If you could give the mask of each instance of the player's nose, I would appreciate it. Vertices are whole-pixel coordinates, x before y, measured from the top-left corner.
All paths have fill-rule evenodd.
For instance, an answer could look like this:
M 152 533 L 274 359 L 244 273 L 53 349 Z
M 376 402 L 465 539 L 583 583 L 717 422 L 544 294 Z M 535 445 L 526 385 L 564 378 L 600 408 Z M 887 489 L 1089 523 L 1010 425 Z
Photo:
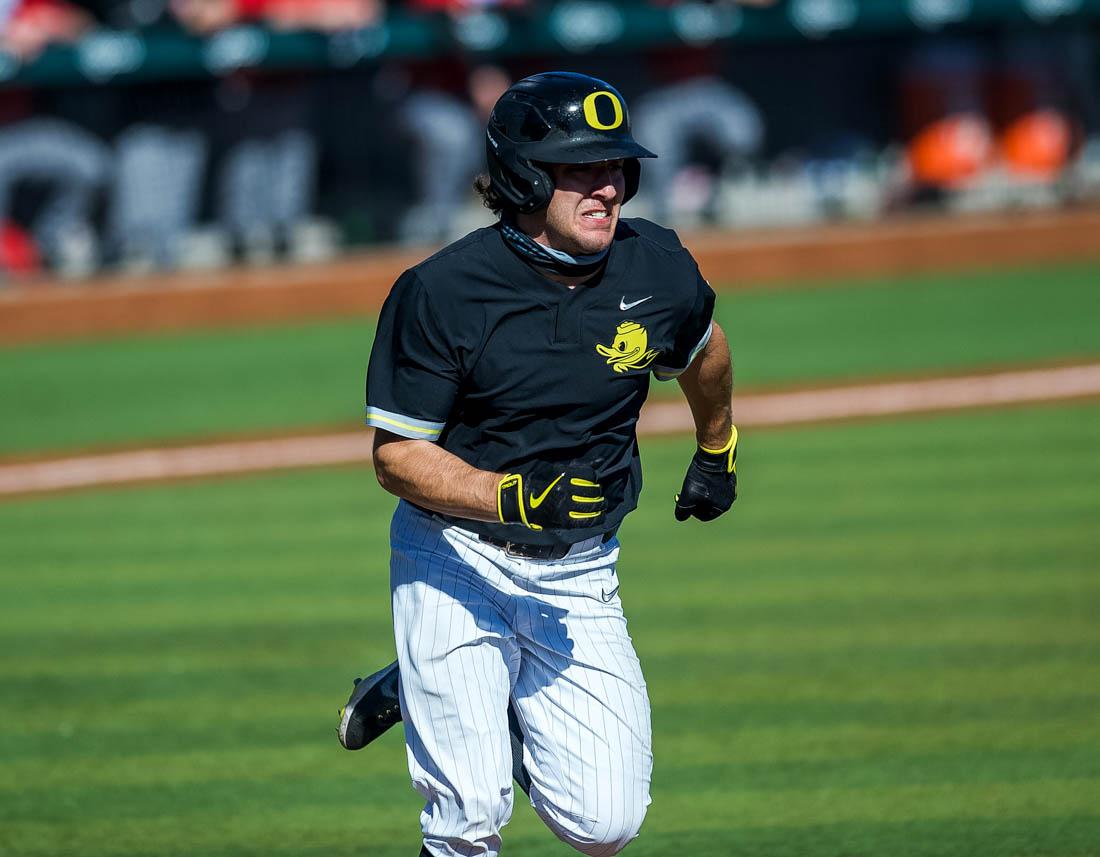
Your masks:
M 598 199 L 614 199 L 619 193 L 619 183 L 615 181 L 621 174 L 621 169 L 605 163 L 600 165 L 592 175 L 592 188 L 590 192 L 592 196 Z
M 615 172 L 610 169 L 605 167 L 595 175 L 591 192 L 591 196 L 602 200 L 613 201 L 619 194 L 619 188 L 615 180 Z

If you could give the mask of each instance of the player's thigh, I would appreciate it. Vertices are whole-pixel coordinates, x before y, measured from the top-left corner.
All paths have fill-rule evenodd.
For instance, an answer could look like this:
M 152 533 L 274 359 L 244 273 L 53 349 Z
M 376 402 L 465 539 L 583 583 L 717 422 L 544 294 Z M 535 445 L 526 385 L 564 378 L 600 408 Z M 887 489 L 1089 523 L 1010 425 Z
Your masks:
M 393 588 L 394 630 L 401 676 L 401 698 L 405 720 L 454 740 L 469 729 L 484 730 L 499 721 L 499 734 L 506 740 L 507 730 L 504 716 L 510 689 L 519 667 L 519 648 L 498 608 L 478 592 L 449 591 L 418 579 Z M 484 751 L 472 745 L 471 754 L 475 757 Z
M 391 564 L 391 583 L 395 636 L 401 673 L 400 693 L 411 772 L 417 789 L 435 803 L 431 834 L 441 836 L 493 836 L 511 812 L 511 760 L 506 711 L 510 688 L 519 664 L 519 653 L 498 593 L 478 570 L 478 559 L 439 537 L 426 515 L 412 515 L 401 521 L 401 510 L 395 518 Z
M 618 598 L 602 601 L 618 582 L 612 579 L 595 583 L 591 596 L 574 601 L 564 616 L 542 609 L 543 629 L 531 638 L 521 638 L 523 660 L 512 697 L 525 732 L 525 760 L 532 778 L 532 799 L 537 811 L 558 836 L 587 854 L 614 854 L 637 834 L 648 806 L 652 763 L 650 709 L 645 684 Z

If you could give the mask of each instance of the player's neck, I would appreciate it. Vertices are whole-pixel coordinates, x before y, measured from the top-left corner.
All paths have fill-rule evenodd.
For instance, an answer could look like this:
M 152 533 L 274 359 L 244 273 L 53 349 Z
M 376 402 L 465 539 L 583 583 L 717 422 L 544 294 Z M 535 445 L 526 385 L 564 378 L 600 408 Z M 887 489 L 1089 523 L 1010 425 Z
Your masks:
M 530 223 L 504 218 L 501 222 L 501 234 L 507 246 L 536 271 L 555 282 L 560 282 L 571 288 L 597 275 L 606 263 L 610 247 L 592 255 L 577 256 L 555 248 L 548 239 L 544 230 L 540 232 L 533 229 Z

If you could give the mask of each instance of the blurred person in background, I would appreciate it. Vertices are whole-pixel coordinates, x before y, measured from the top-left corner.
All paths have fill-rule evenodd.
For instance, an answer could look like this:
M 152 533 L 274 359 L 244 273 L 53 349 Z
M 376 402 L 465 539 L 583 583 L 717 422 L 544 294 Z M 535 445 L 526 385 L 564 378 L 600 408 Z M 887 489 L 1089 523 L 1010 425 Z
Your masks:
M 128 268 L 173 267 L 182 263 L 204 265 L 223 263 L 235 254 L 249 261 L 266 262 L 283 251 L 296 258 L 318 253 L 313 207 L 320 150 L 311 126 L 314 102 L 310 78 L 301 74 L 237 69 L 217 79 L 133 87 L 128 106 L 132 117 L 116 141 L 116 166 L 106 225 L 108 257 Z M 209 40 L 227 29 L 257 23 L 277 29 L 311 29 L 329 32 L 377 24 L 386 10 L 380 0 L 107 0 L 98 11 L 111 25 L 129 28 L 148 26 L 175 27 Z M 198 229 L 208 185 L 212 185 L 214 229 Z M 321 241 L 332 252 L 333 237 Z
M 248 261 L 265 262 L 284 252 L 295 258 L 306 254 L 314 227 L 314 202 L 320 150 L 313 129 L 314 92 L 308 79 L 298 74 L 239 70 L 219 81 L 214 90 L 215 109 L 212 124 L 213 145 L 216 162 L 216 217 L 236 252 Z M 172 14 L 187 31 L 205 36 L 245 22 L 258 21 L 280 29 L 309 29 L 329 32 L 367 27 L 380 21 L 386 10 L 382 0 L 172 0 Z
M 691 218 L 700 217 L 707 222 L 717 220 L 721 174 L 740 164 L 746 163 L 761 153 L 765 136 L 765 116 L 748 95 L 721 77 L 722 46 L 711 45 L 651 50 L 647 60 L 654 79 L 654 90 L 637 101 L 635 112 L 637 131 L 662 153 L 661 159 L 648 166 L 644 200 L 656 220 L 676 219 L 677 214 Z M 713 0 L 707 5 L 766 8 L 777 4 L 779 0 Z M 650 5 L 661 7 L 686 6 L 684 0 L 649 0 Z
M 1096 131 L 1097 102 L 1087 35 L 1069 29 L 1003 33 L 994 38 L 932 36 L 918 42 L 904 62 L 900 97 L 902 128 L 916 199 L 969 188 L 984 180 L 1031 183 L 1053 181 L 1062 174 L 1088 133 Z
M 479 11 L 492 9 L 503 10 L 515 10 L 530 7 L 541 0 L 404 0 L 403 6 L 410 11 L 416 13 L 445 13 L 457 16 Z
M 719 47 L 695 49 L 680 47 L 649 52 L 650 67 L 656 80 L 656 89 L 637 100 L 635 111 L 637 133 L 663 155 L 647 167 L 645 199 L 655 220 L 667 220 L 674 214 L 673 208 L 711 220 L 716 219 L 720 175 L 734 164 L 747 161 L 759 153 L 764 143 L 764 116 L 748 96 L 720 77 Z M 692 167 L 696 168 L 690 178 L 699 179 L 703 186 L 694 199 L 676 205 L 687 171 Z
M 996 65 L 991 75 L 991 110 L 997 137 L 998 153 L 1007 171 L 1024 180 L 1052 181 L 1060 175 L 1080 148 L 1087 134 L 1096 132 L 1100 102 L 1097 98 L 1092 56 L 1087 34 L 1076 30 L 1013 33 L 998 40 Z
M 91 220 L 98 196 L 110 172 L 110 157 L 106 146 L 93 135 L 66 120 L 34 116 L 28 94 L 6 90 L 0 109 L 0 278 L 35 274 L 45 265 L 72 273 L 83 272 L 95 264 L 97 249 Z M 88 31 L 95 22 L 85 10 L 61 0 L 0 0 L 0 49 L 23 62 L 32 62 L 49 44 L 73 42 Z
M 401 124 L 411 143 L 412 162 L 417 190 L 416 201 L 403 216 L 399 230 L 399 240 L 409 244 L 442 242 L 455 236 L 455 218 L 471 197 L 471 182 L 483 167 L 482 141 L 485 125 L 493 106 L 511 83 L 511 77 L 499 67 L 488 65 L 477 66 L 468 72 L 443 61 L 432 65 L 434 73 L 430 81 L 420 79 L 404 100 L 399 110 Z
M 907 154 L 916 197 L 961 187 L 974 180 L 985 171 L 993 156 L 993 128 L 985 103 L 984 89 L 985 59 L 978 43 L 972 40 L 941 37 L 920 41 L 907 58 L 903 67 L 900 98 L 902 133 L 907 142 Z
M 363 28 L 379 21 L 384 16 L 385 8 L 384 0 L 172 0 L 172 12 L 186 29 L 197 34 L 210 34 L 236 24 L 248 22 L 261 22 L 278 29 L 305 29 L 326 32 Z
M 648 0 L 649 5 L 660 7 L 669 7 L 689 5 L 736 6 L 755 8 L 765 8 L 778 5 L 782 0 L 702 0 L 701 4 L 699 0 Z
M 92 218 L 101 193 L 111 175 L 112 161 L 109 148 L 93 135 L 73 124 L 58 118 L 31 118 L 0 130 L 0 251 L 0 268 L 11 274 L 34 274 L 44 265 L 66 274 L 87 274 L 98 262 L 97 240 Z M 20 199 L 30 204 L 17 205 Z
M 37 57 L 46 46 L 52 43 L 71 43 L 85 33 L 93 25 L 93 19 L 86 11 L 63 0 L 0 0 L 0 50 L 10 54 L 27 63 Z

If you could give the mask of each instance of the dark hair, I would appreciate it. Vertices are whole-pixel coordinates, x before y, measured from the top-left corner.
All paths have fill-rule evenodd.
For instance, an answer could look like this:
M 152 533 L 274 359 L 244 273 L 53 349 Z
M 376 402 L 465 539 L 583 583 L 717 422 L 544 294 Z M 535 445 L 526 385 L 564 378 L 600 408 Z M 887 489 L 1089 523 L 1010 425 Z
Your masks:
M 475 192 L 481 197 L 483 205 L 498 216 L 512 212 L 512 207 L 496 190 L 492 185 L 490 176 L 483 172 L 474 179 L 473 186 Z

